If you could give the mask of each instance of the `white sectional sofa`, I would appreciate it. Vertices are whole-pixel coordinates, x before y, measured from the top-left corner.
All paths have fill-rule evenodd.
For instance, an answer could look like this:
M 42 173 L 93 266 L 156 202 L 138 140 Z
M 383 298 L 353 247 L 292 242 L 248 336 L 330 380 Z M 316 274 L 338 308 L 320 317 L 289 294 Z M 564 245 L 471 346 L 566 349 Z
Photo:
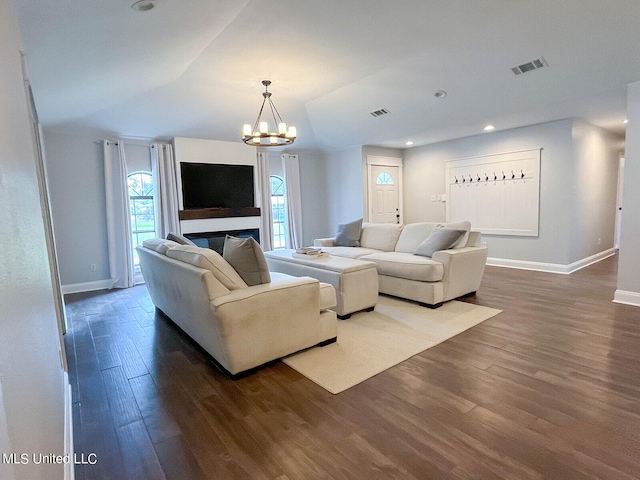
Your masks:
M 212 250 L 154 238 L 137 248 L 141 268 L 151 299 L 155 306 L 211 355 L 216 365 L 234 378 L 243 376 L 261 365 L 308 347 L 335 342 L 337 335 L 336 313 L 329 309 L 337 304 L 334 287 L 309 277 L 294 277 L 286 274 L 272 272 L 270 283 L 248 286 L 224 258 Z
M 469 222 L 444 223 L 425 222 L 402 225 L 366 223 L 362 225 L 358 246 L 335 246 L 335 238 L 314 239 L 314 245 L 331 255 L 369 261 L 376 264 L 379 282 L 379 292 L 416 301 L 431 308 L 439 307 L 443 302 L 476 292 L 480 285 L 486 262 L 488 249 L 482 246 L 480 232 L 471 232 Z M 466 230 L 464 234 L 453 248 L 437 251 L 430 257 L 413 254 L 435 228 Z

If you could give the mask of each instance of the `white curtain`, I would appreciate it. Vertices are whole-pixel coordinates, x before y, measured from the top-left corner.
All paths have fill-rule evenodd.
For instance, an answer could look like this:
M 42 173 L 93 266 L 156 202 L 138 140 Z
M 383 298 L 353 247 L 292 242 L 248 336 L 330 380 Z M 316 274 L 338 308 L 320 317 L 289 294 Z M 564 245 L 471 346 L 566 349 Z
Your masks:
M 104 140 L 103 144 L 107 225 L 107 231 L 110 277 L 111 281 L 110 288 L 128 288 L 134 286 L 134 267 L 131 232 L 129 200 L 127 178 L 127 172 L 124 145 L 122 141 L 113 142 Z
M 178 195 L 176 168 L 172 145 L 155 143 L 150 146 L 151 156 L 152 174 L 155 196 L 156 236 L 165 239 L 168 233 L 181 234 L 179 218 Z
M 298 155 L 283 154 L 281 158 L 283 166 L 285 186 L 285 200 L 287 215 L 287 235 L 285 240 L 287 248 L 297 249 L 303 247 L 302 228 L 302 216 L 301 193 Z
M 257 151 L 257 173 L 259 205 L 261 209 L 260 226 L 260 243 L 263 251 L 269 251 L 273 250 L 273 228 L 272 217 L 271 194 L 271 181 L 269 171 L 269 160 L 266 152 Z

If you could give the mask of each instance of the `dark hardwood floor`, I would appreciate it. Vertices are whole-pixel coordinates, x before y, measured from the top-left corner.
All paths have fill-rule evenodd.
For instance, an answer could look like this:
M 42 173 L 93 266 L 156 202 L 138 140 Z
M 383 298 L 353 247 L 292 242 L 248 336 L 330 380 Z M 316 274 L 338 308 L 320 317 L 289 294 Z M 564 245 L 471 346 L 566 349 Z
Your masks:
M 611 303 L 616 282 L 616 256 L 566 276 L 488 266 L 478 295 L 464 301 L 503 309 L 503 313 L 335 397 L 279 361 L 245 379 L 231 381 L 217 371 L 202 352 L 167 319 L 155 313 L 144 286 L 123 290 L 70 295 L 66 299 L 70 327 L 65 339 L 73 392 L 75 453 L 97 454 L 98 464 L 77 466 L 77 479 L 334 479 L 617 479 L 640 478 L 640 308 Z

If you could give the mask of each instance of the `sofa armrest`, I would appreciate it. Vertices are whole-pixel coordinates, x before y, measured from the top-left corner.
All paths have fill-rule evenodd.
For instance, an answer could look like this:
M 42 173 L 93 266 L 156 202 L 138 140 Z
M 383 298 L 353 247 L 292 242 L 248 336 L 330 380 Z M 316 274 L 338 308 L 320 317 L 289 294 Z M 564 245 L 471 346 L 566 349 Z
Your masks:
M 434 253 L 432 259 L 442 263 L 444 267 L 443 286 L 444 301 L 449 300 L 477 291 L 480 285 L 486 263 L 488 252 L 488 247 L 464 247 L 459 249 L 439 251 Z
M 318 280 L 307 277 L 293 277 L 266 284 L 252 286 L 232 291 L 211 301 L 211 306 L 217 326 L 216 330 L 220 336 L 221 350 L 216 358 L 231 373 L 236 373 L 314 345 L 326 339 L 320 338 L 323 332 L 320 320 L 320 284 Z
M 330 247 L 334 246 L 334 244 L 335 238 L 321 238 L 319 239 L 314 239 L 314 243 L 313 246 L 316 247 Z

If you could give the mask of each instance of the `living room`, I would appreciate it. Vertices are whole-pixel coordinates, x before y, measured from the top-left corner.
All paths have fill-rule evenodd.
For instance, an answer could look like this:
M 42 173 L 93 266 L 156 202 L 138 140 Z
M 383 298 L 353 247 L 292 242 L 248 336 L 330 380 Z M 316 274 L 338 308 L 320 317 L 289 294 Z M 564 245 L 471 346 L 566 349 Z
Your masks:
M 304 245 L 336 233 L 337 224 L 368 216 L 366 167 L 369 156 L 403 159 L 403 223 L 446 221 L 448 161 L 526 150 L 540 150 L 538 233 L 534 236 L 485 235 L 490 265 L 516 268 L 491 268 L 478 300 L 516 314 L 517 304 L 501 297 L 511 283 L 535 294 L 548 282 L 570 293 L 580 283 L 596 285 L 598 265 L 616 265 L 603 276 L 615 285 L 604 301 L 594 289 L 579 294 L 577 312 L 566 315 L 573 333 L 578 316 L 589 316 L 589 308 L 620 321 L 631 339 L 638 339 L 632 328 L 640 296 L 637 272 L 640 260 L 637 180 L 640 172 L 636 159 L 640 151 L 640 72 L 636 71 L 633 19 L 638 12 L 624 1 L 611 6 L 550 5 L 516 9 L 505 16 L 521 28 L 521 46 L 505 53 L 493 54 L 517 28 L 492 37 L 479 20 L 462 42 L 459 38 L 461 6 L 429 5 L 436 19 L 425 13 L 394 15 L 399 5 L 361 10 L 354 6 L 327 31 L 320 31 L 326 8 L 315 4 L 260 6 L 266 21 L 276 25 L 280 15 L 319 17 L 317 25 L 296 24 L 287 37 L 317 34 L 334 38 L 316 46 L 294 45 L 278 65 L 295 64 L 294 58 L 305 58 L 305 65 L 289 71 L 262 59 L 240 75 L 238 63 L 224 61 L 249 45 L 233 45 L 232 37 L 246 29 L 248 39 L 258 41 L 263 33 L 249 13 L 256 5 L 240 2 L 225 8 L 206 7 L 206 14 L 191 14 L 194 34 L 203 43 L 178 41 L 169 35 L 157 50 L 175 42 L 174 63 L 170 69 L 147 68 L 141 48 L 138 66 L 117 76 L 78 74 L 68 58 L 58 58 L 56 49 L 77 41 L 46 36 L 47 26 L 66 24 L 42 19 L 23 2 L 2 0 L 2 57 L 8 66 L 3 73 L 8 94 L 0 103 L 2 144 L 15 153 L 3 167 L 3 237 L 35 248 L 26 255 L 17 245 L 7 245 L 2 257 L 8 274 L 2 277 L 3 337 L 14 339 L 2 356 L 0 411 L 0 452 L 61 451 L 64 401 L 59 385 L 65 382 L 58 363 L 60 349 L 56 308 L 39 203 L 38 172 L 32 168 L 34 147 L 26 119 L 28 105 L 22 94 L 23 78 L 17 51 L 24 51 L 26 68 L 42 130 L 42 144 L 59 272 L 58 287 L 64 293 L 98 291 L 109 277 L 102 140 L 124 141 L 128 162 L 146 164 L 151 143 L 174 143 L 174 138 L 207 140 L 213 150 L 256 152 L 240 140 L 240 126 L 255 119 L 264 75 L 272 79 L 273 98 L 284 118 L 299 128 L 295 144 L 268 154 L 272 164 L 279 163 L 282 152 L 299 155 Z M 562 478 L 559 465 L 571 465 L 570 474 L 634 478 L 633 463 L 623 452 L 614 460 L 598 457 L 595 468 L 567 461 L 563 448 L 574 448 L 577 456 L 584 454 L 576 437 L 559 439 L 545 414 L 525 418 L 549 441 L 562 460 L 528 461 L 509 449 L 506 440 L 487 439 L 494 454 L 502 446 L 518 464 L 487 469 L 485 475 Z M 239 387 L 238 404 L 227 406 L 231 416 L 241 417 L 261 402 L 281 401 L 294 393 L 304 394 L 303 383 L 281 365 L 237 387 L 220 380 L 215 399 L 230 400 Z M 372 437 L 395 434 L 391 420 L 378 430 L 359 425 L 349 451 L 361 463 L 380 461 L 370 473 L 393 458 L 396 476 L 406 478 L 430 471 L 409 460 L 411 446 L 380 443 Z M 460 341 L 408 363 L 388 377 L 385 389 L 375 383 L 362 392 L 383 395 L 388 403 L 367 404 L 367 421 L 386 411 L 399 422 L 391 388 L 404 389 L 402 379 L 420 385 L 419 367 L 442 361 L 450 366 L 460 360 Z M 297 463 L 289 470 L 280 450 L 266 466 L 234 470 L 252 447 L 247 444 L 232 453 L 233 461 L 217 472 L 254 473 L 273 478 L 296 471 L 310 473 Z M 485 62 L 512 75 L 497 86 L 505 95 L 484 91 L 493 78 L 476 74 L 479 83 L 464 87 L 449 58 L 472 69 Z M 356 409 L 356 400 L 327 400 L 313 389 L 312 402 L 319 409 L 301 410 L 307 423 L 333 410 Z M 467 479 L 482 461 L 459 462 L 454 474 L 451 457 L 434 455 L 426 463 L 436 464 L 433 478 L 444 478 L 444 472 Z M 577 48 L 557 32 L 576 29 L 587 46 L 569 67 L 566 50 L 548 54 L 559 38 Z M 477 440 L 448 410 L 472 408 L 435 380 L 444 406 L 438 413 Z M 44 466 L 2 464 L 6 478 L 52 478 Z M 633 432 L 624 430 L 622 418 L 635 425 L 637 412 L 631 408 L 601 428 L 606 439 L 616 427 L 624 431 L 626 449 L 638 442 Z M 546 71 L 513 74 L 509 68 L 544 53 L 551 78 L 536 84 Z M 620 156 L 625 157 L 622 233 L 617 244 L 616 218 Z M 185 58 L 208 65 L 211 75 L 185 88 L 180 81 L 193 75 Z M 637 399 L 637 383 L 624 376 L 616 405 Z M 178 124 L 180 109 L 200 103 L 221 114 L 200 113 Z M 451 49 L 412 56 L 440 34 L 451 44 Z M 339 30 L 348 30 L 359 12 L 369 34 L 344 38 Z M 388 18 L 393 27 L 393 42 L 375 32 L 376 18 Z M 527 30 L 521 25 L 555 10 L 562 27 L 536 22 Z M 267 425 L 251 431 L 261 449 L 277 427 Z M 84 59 L 86 66 L 113 61 L 114 49 Z M 322 442 L 307 441 L 330 459 L 335 453 L 326 445 L 338 437 L 329 434 Z M 576 412 L 564 410 L 554 426 L 586 420 Z M 465 441 L 436 427 L 444 449 Z M 142 118 L 143 105 L 169 121 L 153 132 L 155 118 Z M 497 6 L 484 10 L 466 5 L 484 21 L 495 20 Z M 540 332 L 533 299 L 527 312 L 536 328 L 523 329 L 534 338 Z M 40 417 L 34 428 L 26 428 L 33 410 L 56 419 L 53 426 Z M 188 94 L 177 101 L 168 88 L 173 82 Z M 545 385 L 561 381 L 550 377 L 545 365 L 538 377 Z M 43 354 L 34 360 L 26 354 L 35 341 Z M 487 424 L 504 421 L 476 408 Z M 413 80 L 395 76 L 391 65 L 402 67 Z M 367 112 L 386 107 L 390 114 L 375 119 Z M 488 376 L 483 379 L 509 391 L 507 383 Z M 637 362 L 637 355 L 612 353 L 613 357 Z M 165 326 L 159 328 L 162 345 L 170 345 Z M 600 401 L 581 389 L 591 409 Z M 344 467 L 342 477 L 358 478 L 357 471 Z M 525 349 L 526 337 L 514 334 L 518 348 Z M 351 111 L 342 115 L 337 107 L 351 102 Z M 585 296 L 592 294 L 602 302 L 595 307 Z M 128 29 L 142 17 L 123 19 Z M 547 291 L 541 298 L 564 303 Z M 290 383 L 287 393 L 280 392 L 278 382 Z M 121 86 L 117 96 L 106 95 L 111 87 Z M 497 127 L 490 133 L 482 130 L 489 121 Z M 95 92 L 102 100 L 95 106 L 89 100 Z M 433 95 L 441 87 L 448 91 L 444 98 Z M 431 28 L 418 36 L 427 17 Z M 324 464 L 326 475 L 341 476 Z M 54 101 L 66 96 L 64 110 Z M 148 13 L 162 12 L 160 1 Z M 612 346 L 620 340 L 613 326 Z M 126 6 L 128 15 L 145 15 Z M 26 386 L 23 378 L 32 378 L 36 385 Z M 599 326 L 583 324 L 592 334 Z M 198 48 L 212 41 L 211 51 Z M 596 59 L 583 57 L 590 48 Z M 432 74 L 438 64 L 443 77 Z M 215 446 L 216 456 L 228 455 Z M 404 88 L 407 99 L 396 98 Z M 45 424 L 39 436 L 31 433 Z M 83 19 L 97 14 L 83 11 Z M 592 38 L 581 34 L 598 30 Z M 540 438 L 526 438 L 537 446 Z M 523 414 L 515 409 L 504 416 Z M 327 62 L 310 61 L 315 55 Z M 605 347 L 597 344 L 598 357 Z

